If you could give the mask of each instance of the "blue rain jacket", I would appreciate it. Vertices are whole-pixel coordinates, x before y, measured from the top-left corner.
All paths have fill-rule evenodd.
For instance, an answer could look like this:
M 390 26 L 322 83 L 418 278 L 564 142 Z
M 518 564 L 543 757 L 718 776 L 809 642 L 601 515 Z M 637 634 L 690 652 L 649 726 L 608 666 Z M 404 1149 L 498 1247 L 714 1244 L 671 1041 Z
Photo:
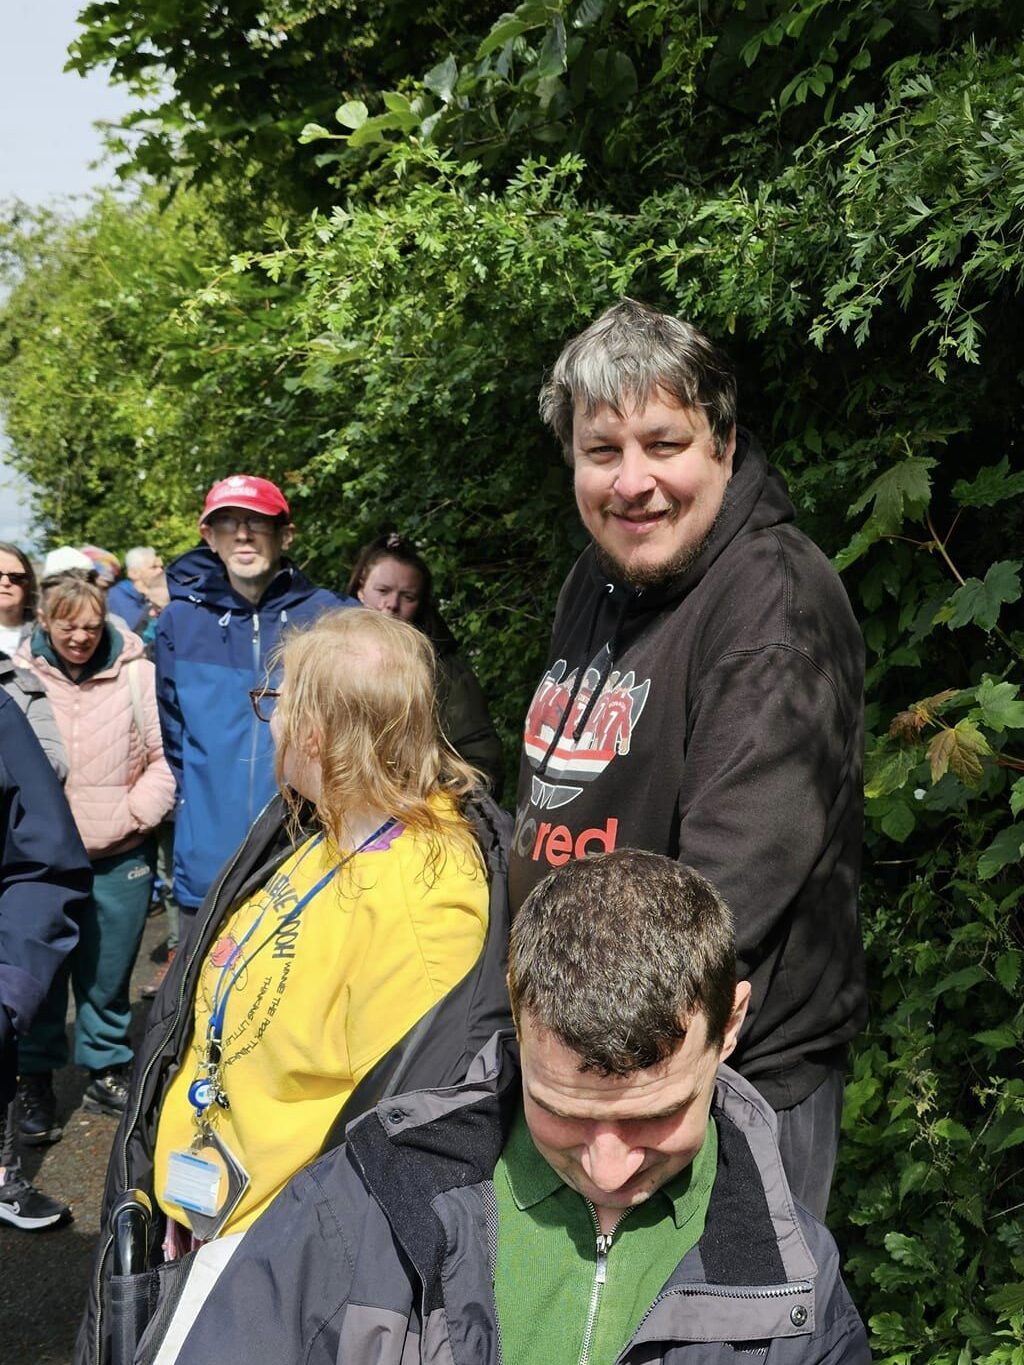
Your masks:
M 255 818 L 276 790 L 270 727 L 256 719 L 247 693 L 268 682 L 268 663 L 286 626 L 305 626 L 327 609 L 358 604 L 314 585 L 287 559 L 255 608 L 233 591 L 218 557 L 204 545 L 186 553 L 167 568 L 171 601 L 158 618 L 156 638 L 157 691 L 165 753 L 177 781 L 174 851 L 174 894 L 185 908 L 199 907 L 223 864 L 242 841 Z

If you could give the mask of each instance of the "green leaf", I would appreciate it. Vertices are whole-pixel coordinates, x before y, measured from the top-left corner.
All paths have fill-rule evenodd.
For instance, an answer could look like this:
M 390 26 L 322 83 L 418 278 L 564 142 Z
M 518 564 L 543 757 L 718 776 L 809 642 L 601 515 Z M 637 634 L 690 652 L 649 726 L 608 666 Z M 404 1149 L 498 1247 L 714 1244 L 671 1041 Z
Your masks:
M 934 1269 L 934 1264 L 921 1239 L 896 1232 L 888 1232 L 884 1238 L 884 1244 L 892 1259 L 898 1263 L 917 1269 Z
M 522 19 L 514 17 L 503 17 L 491 29 L 488 35 L 479 45 L 476 52 L 476 61 L 481 60 L 516 37 L 537 25 L 532 25 Z
M 581 0 L 572 19 L 572 26 L 577 29 L 591 27 L 597 23 L 608 8 L 610 0 Z
M 935 458 L 912 456 L 900 462 L 875 479 L 866 491 L 850 508 L 850 516 L 856 516 L 873 501 L 872 518 L 883 534 L 894 534 L 900 529 L 904 521 L 920 519 L 928 506 L 931 496 L 931 482 L 929 472 L 936 464 Z
M 906 1166 L 901 1173 L 898 1190 L 900 1203 L 902 1203 L 906 1195 L 920 1188 L 925 1182 L 932 1169 L 929 1163 L 922 1161 L 915 1161 Z
M 1012 1048 L 1018 1048 L 1021 1040 L 1019 1034 L 1009 1026 L 1003 1026 L 995 1029 L 987 1030 L 972 1035 L 973 1040 L 996 1051 Z
M 994 1154 L 1024 1143 L 1024 1123 L 1020 1123 L 1013 1126 L 1007 1126 L 1004 1132 L 1002 1128 L 997 1135 L 998 1141 L 990 1148 Z
M 1024 853 L 1024 825 L 1016 824 L 1000 831 L 992 842 L 979 856 L 977 868 L 979 878 L 985 880 L 994 876 L 1007 866 L 1018 861 Z
M 1024 1311 L 1024 1281 L 1004 1285 L 986 1297 L 985 1302 L 987 1306 L 997 1313 L 1009 1316 Z
M 949 599 L 950 614 L 946 622 L 950 629 L 956 629 L 972 623 L 989 632 L 996 626 L 1002 605 L 1015 602 L 1021 598 L 1020 561 L 999 561 L 990 567 L 983 582 L 975 578 L 969 578 Z
M 914 830 L 916 822 L 913 812 L 906 804 L 901 802 L 890 807 L 883 816 L 880 823 L 883 831 L 888 837 L 899 843 L 904 842 Z
M 399 92 L 387 91 L 382 94 L 382 99 L 387 110 L 394 113 L 406 114 L 413 112 L 411 104 L 408 98 Z
M 319 124 L 310 122 L 304 125 L 298 137 L 299 144 L 307 144 L 313 141 L 334 136 L 329 130 Z
M 335 117 L 338 122 L 351 130 L 359 129 L 366 121 L 368 116 L 367 106 L 361 100 L 351 100 L 339 106 L 335 112 Z
M 955 1144 L 969 1144 L 971 1140 L 971 1134 L 964 1125 L 953 1119 L 945 1117 L 938 1120 L 933 1127 L 934 1134 L 940 1138 Z
M 1024 777 L 1016 780 L 1011 787 L 1010 802 L 1010 808 L 1013 815 L 1019 814 L 1024 807 Z
M 1007 992 L 1014 995 L 1020 974 L 1022 960 L 1024 956 L 1020 951 L 1011 949 L 998 957 L 995 966 L 995 974 L 1000 983 Z
M 996 465 L 983 468 L 972 481 L 960 480 L 953 485 L 952 494 L 963 507 L 976 508 L 987 507 L 1024 494 L 1024 471 L 1010 475 L 1008 458 L 1004 456 Z
M 601 48 L 594 56 L 590 73 L 590 86 L 606 107 L 618 107 L 628 102 L 637 93 L 638 83 L 635 67 L 627 54 Z
M 566 68 L 566 55 L 567 49 L 565 24 L 559 15 L 549 28 L 541 48 L 536 65 L 533 69 L 533 74 L 540 79 L 561 74 Z
M 423 78 L 423 84 L 440 98 L 444 104 L 449 104 L 453 97 L 454 89 L 458 76 L 458 67 L 453 55 L 449 54 L 444 61 L 432 68 Z
M 973 965 L 958 970 L 942 978 L 932 991 L 933 998 L 937 998 L 951 990 L 967 990 L 973 986 L 989 980 L 988 972 L 978 965 Z
M 1009 682 L 995 682 L 987 677 L 977 688 L 976 699 L 981 714 L 980 718 L 987 727 L 1000 734 L 1009 729 L 1024 729 L 1024 701 L 1015 700 L 1020 688 Z
M 864 787 L 865 796 L 871 799 L 888 795 L 903 787 L 920 762 L 920 748 L 912 749 L 902 748 L 895 751 L 875 751 L 866 759 Z

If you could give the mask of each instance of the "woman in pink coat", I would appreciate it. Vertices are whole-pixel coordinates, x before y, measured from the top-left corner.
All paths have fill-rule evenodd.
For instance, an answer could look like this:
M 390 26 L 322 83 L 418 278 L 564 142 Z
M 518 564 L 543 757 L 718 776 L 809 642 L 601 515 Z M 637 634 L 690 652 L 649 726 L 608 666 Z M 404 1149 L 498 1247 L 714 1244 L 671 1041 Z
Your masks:
M 163 753 L 155 695 L 154 665 L 144 658 L 141 639 L 106 620 L 105 596 L 93 573 L 75 570 L 44 579 L 37 625 L 19 653 L 43 682 L 69 759 L 65 791 L 94 872 L 93 894 L 80 922 L 80 938 L 30 1032 L 19 1046 L 22 1139 L 38 1145 L 58 1140 L 63 1132 L 57 1120 L 51 1073 L 69 1060 L 64 1024 L 69 976 L 76 1000 L 74 1060 L 92 1073 L 83 1098 L 87 1111 L 119 1115 L 126 1102 L 126 1066 L 131 1061 L 129 979 L 144 928 L 153 879 L 153 833 L 174 802 L 174 780 Z

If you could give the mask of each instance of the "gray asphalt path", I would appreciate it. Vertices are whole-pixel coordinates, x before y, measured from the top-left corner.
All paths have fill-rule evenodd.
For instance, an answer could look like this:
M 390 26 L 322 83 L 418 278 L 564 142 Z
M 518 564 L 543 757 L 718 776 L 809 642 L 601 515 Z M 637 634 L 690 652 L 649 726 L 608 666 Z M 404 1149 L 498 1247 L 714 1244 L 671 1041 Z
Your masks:
M 60 1111 L 64 1124 L 64 1139 L 50 1148 L 23 1148 L 22 1163 L 31 1180 L 44 1192 L 74 1206 L 74 1222 L 63 1228 L 30 1234 L 0 1224 L 0 1365 L 70 1365 L 75 1337 L 84 1304 L 93 1253 L 99 1233 L 99 1213 L 108 1156 L 117 1125 L 113 1118 L 85 1114 L 80 1103 L 88 1073 L 70 1065 L 54 1077 Z M 138 994 L 155 969 L 151 956 L 165 939 L 167 923 L 164 914 L 149 919 L 131 983 L 135 1030 L 142 1029 L 148 1005 Z

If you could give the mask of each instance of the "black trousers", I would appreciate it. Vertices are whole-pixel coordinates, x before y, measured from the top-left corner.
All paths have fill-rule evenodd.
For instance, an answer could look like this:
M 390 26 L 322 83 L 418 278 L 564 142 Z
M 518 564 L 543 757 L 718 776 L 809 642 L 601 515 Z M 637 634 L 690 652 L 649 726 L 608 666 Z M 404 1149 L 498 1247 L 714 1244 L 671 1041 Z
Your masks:
M 834 1067 L 819 1086 L 801 1102 L 787 1109 L 777 1111 L 778 1127 L 777 1138 L 784 1166 L 794 1198 L 823 1222 L 825 1218 L 839 1140 L 845 1081 L 844 1070 Z

